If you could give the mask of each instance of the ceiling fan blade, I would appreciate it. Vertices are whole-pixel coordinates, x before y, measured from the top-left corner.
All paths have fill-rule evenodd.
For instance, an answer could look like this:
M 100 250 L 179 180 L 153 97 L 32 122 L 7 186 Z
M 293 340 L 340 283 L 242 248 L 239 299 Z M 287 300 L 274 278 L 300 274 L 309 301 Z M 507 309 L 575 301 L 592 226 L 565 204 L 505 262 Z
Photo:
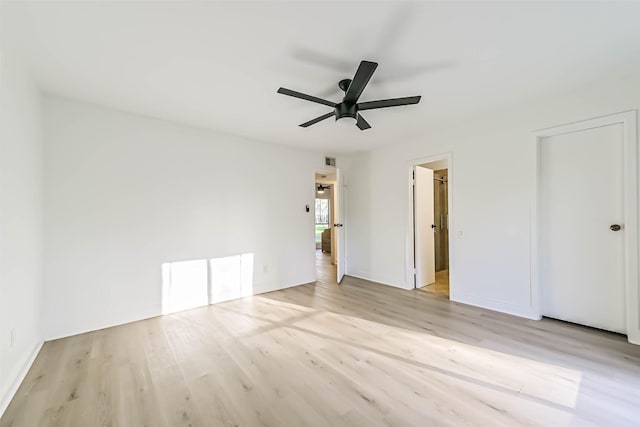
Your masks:
M 301 127 L 306 127 L 310 126 L 319 122 L 335 115 L 335 112 L 331 112 L 324 115 L 318 117 L 309 121 L 299 125 Z
M 360 130 L 365 130 L 371 128 L 370 124 L 359 114 L 358 113 L 356 125 Z
M 367 85 L 378 65 L 377 63 L 368 61 L 361 61 L 361 62 L 352 81 L 347 90 L 344 98 L 344 102 L 349 103 L 356 103 Z
M 366 110 L 382 108 L 393 107 L 407 105 L 416 104 L 420 102 L 421 96 L 415 96 L 411 97 L 396 98 L 359 103 L 357 105 L 359 111 Z
M 313 102 L 318 103 L 332 107 L 336 107 L 336 103 L 316 97 L 281 87 L 277 91 L 278 93 L 294 97 Z

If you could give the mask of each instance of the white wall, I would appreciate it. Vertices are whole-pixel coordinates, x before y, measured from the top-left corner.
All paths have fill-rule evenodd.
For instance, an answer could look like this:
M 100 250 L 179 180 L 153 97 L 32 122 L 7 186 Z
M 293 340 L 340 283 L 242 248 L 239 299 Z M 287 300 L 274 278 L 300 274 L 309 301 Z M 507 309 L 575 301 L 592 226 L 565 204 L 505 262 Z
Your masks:
M 348 197 L 348 274 L 408 289 L 412 287 L 406 277 L 408 230 L 410 226 L 408 173 L 410 161 L 451 151 L 453 159 L 449 177 L 453 209 L 450 213 L 451 226 L 456 237 L 451 241 L 451 299 L 527 317 L 536 317 L 531 309 L 530 268 L 530 209 L 534 178 L 534 130 L 632 109 L 640 109 L 640 71 L 627 69 L 621 76 L 611 76 L 584 89 L 498 112 L 490 112 L 474 120 L 461 120 L 425 135 L 422 139 L 400 144 L 395 143 L 383 148 L 350 157 L 348 163 L 349 182 Z
M 54 97 L 46 97 L 44 105 L 45 157 L 45 265 L 46 281 L 45 336 L 49 339 L 83 332 L 161 314 L 161 265 L 166 262 L 223 257 L 250 253 L 254 254 L 253 291 L 257 293 L 315 281 L 313 217 L 315 171 L 324 161 L 323 155 L 249 140 Z M 304 212 L 308 203 L 311 212 Z
M 3 45 L 0 61 L 1 96 L 0 131 L 0 414 L 4 411 L 42 342 L 41 317 L 43 291 L 42 268 L 43 245 L 42 240 L 43 207 L 41 112 L 41 102 L 39 92 L 32 80 L 22 67 L 19 59 Z

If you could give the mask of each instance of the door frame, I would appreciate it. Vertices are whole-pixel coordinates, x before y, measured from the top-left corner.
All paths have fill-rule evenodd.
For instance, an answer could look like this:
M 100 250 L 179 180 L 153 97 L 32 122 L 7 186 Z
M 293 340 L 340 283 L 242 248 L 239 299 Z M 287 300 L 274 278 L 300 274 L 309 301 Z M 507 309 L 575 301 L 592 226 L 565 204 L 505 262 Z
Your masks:
M 624 246 L 625 316 L 628 341 L 635 344 L 640 344 L 640 294 L 638 280 L 638 195 L 637 171 L 638 163 L 636 110 L 623 112 L 534 131 L 534 176 L 530 215 L 531 216 L 530 241 L 531 282 L 530 303 L 532 312 L 537 319 L 542 319 L 542 285 L 539 278 L 539 262 L 540 256 L 539 249 L 540 193 L 541 163 L 541 142 L 543 138 L 549 137 L 616 124 L 623 124 L 623 216 L 625 232 Z
M 408 192 L 407 226 L 405 239 L 406 243 L 406 268 L 405 272 L 406 282 L 406 289 L 415 289 L 414 277 L 415 273 L 415 234 L 413 184 L 413 172 L 414 168 L 423 164 L 443 160 L 447 160 L 448 179 L 447 178 L 448 188 L 448 213 L 449 217 L 448 226 L 449 252 L 449 300 L 456 301 L 455 286 L 455 269 L 456 261 L 455 256 L 454 225 L 454 210 L 453 206 L 454 182 L 453 155 L 451 151 L 439 154 L 410 160 L 408 164 L 407 184 Z
M 334 200 L 336 208 L 336 214 L 334 220 L 338 223 L 340 228 L 335 227 L 336 245 L 335 244 L 336 254 L 336 271 L 337 275 L 336 280 L 338 284 L 341 284 L 347 272 L 347 232 L 346 228 L 347 220 L 347 208 L 346 201 L 347 197 L 346 192 L 347 186 L 345 172 L 336 166 L 336 190 Z M 341 269 L 339 268 L 342 262 L 342 276 L 340 276 Z M 340 237 L 340 230 L 342 230 L 342 237 Z M 342 246 L 342 250 L 340 250 L 340 246 Z
M 344 269 L 343 273 L 346 275 L 347 269 L 347 240 L 346 236 L 347 212 L 347 198 L 346 189 L 347 191 L 346 176 L 343 170 L 334 166 L 325 166 L 316 169 L 314 173 L 314 201 L 316 194 L 316 184 L 320 181 L 332 187 L 331 219 L 330 228 L 332 231 L 332 262 L 335 261 L 336 271 L 340 261 L 339 256 L 341 256 L 343 261 Z M 343 253 L 338 250 L 338 244 L 340 240 L 338 229 L 332 225 L 338 221 L 338 210 L 340 202 L 342 202 L 342 212 L 343 216 L 342 220 L 344 235 L 342 239 Z M 316 179 L 316 174 L 320 174 L 335 175 L 335 179 L 320 180 Z M 342 178 L 341 189 L 338 184 L 338 174 L 342 172 Z M 315 242 L 314 240 L 314 258 L 315 256 Z M 314 218 L 315 216 L 315 202 L 314 204 Z

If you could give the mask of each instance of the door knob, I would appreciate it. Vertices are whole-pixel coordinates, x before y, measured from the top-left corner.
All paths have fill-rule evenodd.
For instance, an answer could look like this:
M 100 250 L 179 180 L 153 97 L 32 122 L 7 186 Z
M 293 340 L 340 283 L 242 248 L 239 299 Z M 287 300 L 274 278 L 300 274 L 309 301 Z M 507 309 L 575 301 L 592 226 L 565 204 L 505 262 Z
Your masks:
M 610 226 L 610 230 L 614 231 L 618 231 L 621 230 L 622 227 L 621 226 L 617 224 L 614 224 Z
M 335 228 L 336 227 L 343 227 L 343 224 L 333 224 Z
M 433 223 L 431 226 L 432 229 L 435 229 L 436 227 L 435 223 L 434 225 Z

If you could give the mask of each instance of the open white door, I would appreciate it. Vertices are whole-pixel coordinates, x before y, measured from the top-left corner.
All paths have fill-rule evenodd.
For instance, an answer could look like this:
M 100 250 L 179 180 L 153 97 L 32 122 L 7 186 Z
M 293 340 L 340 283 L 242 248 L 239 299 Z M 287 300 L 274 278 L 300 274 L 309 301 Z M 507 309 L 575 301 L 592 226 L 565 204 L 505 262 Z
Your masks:
M 334 225 L 336 233 L 334 234 L 337 238 L 337 254 L 336 258 L 337 264 L 337 282 L 340 283 L 344 277 L 345 271 L 345 242 L 344 219 L 344 178 L 341 171 L 337 168 L 336 181 L 336 195 L 335 199 L 337 216 L 334 220 Z
M 421 287 L 435 282 L 435 248 L 434 241 L 435 237 L 434 230 L 434 196 L 433 171 L 424 167 L 414 166 L 414 226 L 415 258 L 416 278 L 415 287 Z

